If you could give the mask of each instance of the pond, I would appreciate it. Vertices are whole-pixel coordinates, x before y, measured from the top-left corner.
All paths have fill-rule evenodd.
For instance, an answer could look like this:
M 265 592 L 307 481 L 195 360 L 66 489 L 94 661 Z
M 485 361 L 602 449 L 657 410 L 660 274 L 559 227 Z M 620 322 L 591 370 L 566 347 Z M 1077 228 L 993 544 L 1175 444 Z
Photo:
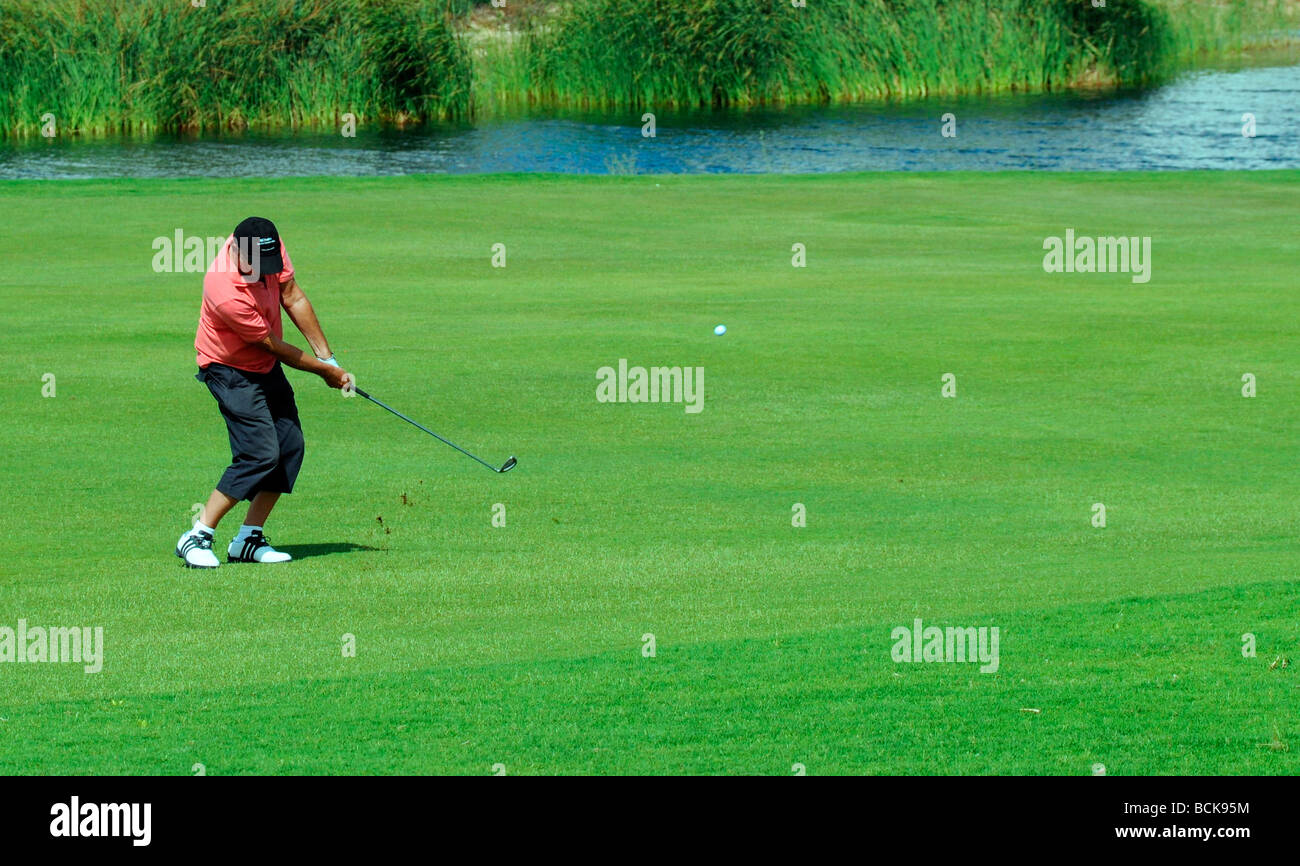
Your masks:
M 643 137 L 641 113 L 538 112 L 465 124 L 430 125 L 416 130 L 361 130 L 352 138 L 336 133 L 260 134 L 199 138 L 164 137 L 107 140 L 39 139 L 0 142 L 0 178 L 38 178 L 362 175 L 511 172 L 614 173 L 703 173 L 980 170 L 1151 170 L 1300 168 L 1300 65 L 1267 65 L 1189 72 L 1164 85 L 1141 91 L 940 98 L 897 104 L 658 112 L 654 138 Z M 942 115 L 954 114 L 956 136 L 941 135 Z M 1255 116 L 1255 137 L 1243 135 L 1246 113 Z

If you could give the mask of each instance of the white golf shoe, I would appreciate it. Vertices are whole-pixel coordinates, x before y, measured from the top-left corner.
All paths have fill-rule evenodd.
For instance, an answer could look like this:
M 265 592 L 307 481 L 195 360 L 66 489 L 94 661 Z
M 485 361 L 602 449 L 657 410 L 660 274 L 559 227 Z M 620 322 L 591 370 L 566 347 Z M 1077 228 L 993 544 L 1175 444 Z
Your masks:
M 219 562 L 212 550 L 213 535 L 205 531 L 196 529 L 188 531 L 182 535 L 178 541 L 175 551 L 176 556 L 182 559 L 185 566 L 192 568 L 215 568 L 219 567 Z
M 268 563 L 287 562 L 293 560 L 289 554 L 275 550 L 261 530 L 254 530 L 241 541 L 238 537 L 232 541 L 228 549 L 227 562 L 251 562 Z

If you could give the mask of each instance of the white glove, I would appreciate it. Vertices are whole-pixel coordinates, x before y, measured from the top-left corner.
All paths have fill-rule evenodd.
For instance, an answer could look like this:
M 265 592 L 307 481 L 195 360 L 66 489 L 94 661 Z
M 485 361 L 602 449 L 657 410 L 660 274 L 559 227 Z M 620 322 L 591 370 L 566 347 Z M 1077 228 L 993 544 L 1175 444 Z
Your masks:
M 318 358 L 318 360 L 335 367 L 339 367 L 340 366 L 336 360 L 334 355 L 331 355 L 328 359 L 322 358 Z

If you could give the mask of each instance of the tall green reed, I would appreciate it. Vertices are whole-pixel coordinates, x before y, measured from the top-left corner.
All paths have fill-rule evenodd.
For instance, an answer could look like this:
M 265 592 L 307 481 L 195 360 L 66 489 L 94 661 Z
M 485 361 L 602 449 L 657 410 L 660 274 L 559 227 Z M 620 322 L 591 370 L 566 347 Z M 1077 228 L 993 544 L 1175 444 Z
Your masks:
M 32 134 L 40 130 L 42 115 L 53 114 L 60 132 L 100 133 L 329 125 L 350 112 L 361 122 L 406 122 L 465 115 L 470 109 L 470 61 L 443 0 L 211 0 L 201 8 L 176 0 L 5 0 L 0 6 L 0 132 Z
M 562 13 L 531 29 L 518 43 L 526 61 L 494 75 L 497 91 L 527 94 L 529 101 L 571 105 L 618 104 L 726 105 L 790 101 L 803 102 L 926 95 L 930 93 L 1059 88 L 1092 78 L 1132 84 L 1157 78 L 1170 68 L 1172 31 L 1166 13 L 1144 0 L 1109 0 L 1106 9 L 1094 8 L 1089 0 L 815 0 L 796 8 L 787 0 L 575 0 Z

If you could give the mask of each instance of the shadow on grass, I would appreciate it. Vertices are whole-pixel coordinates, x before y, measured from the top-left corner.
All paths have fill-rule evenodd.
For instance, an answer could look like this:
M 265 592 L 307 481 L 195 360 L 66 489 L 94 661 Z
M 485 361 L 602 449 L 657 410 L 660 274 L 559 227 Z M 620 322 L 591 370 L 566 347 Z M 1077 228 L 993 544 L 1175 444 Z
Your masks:
M 355 552 L 360 551 L 376 551 L 380 549 L 364 545 L 348 542 L 332 543 L 309 544 L 279 547 L 281 550 L 291 555 L 295 560 L 312 557 Z

